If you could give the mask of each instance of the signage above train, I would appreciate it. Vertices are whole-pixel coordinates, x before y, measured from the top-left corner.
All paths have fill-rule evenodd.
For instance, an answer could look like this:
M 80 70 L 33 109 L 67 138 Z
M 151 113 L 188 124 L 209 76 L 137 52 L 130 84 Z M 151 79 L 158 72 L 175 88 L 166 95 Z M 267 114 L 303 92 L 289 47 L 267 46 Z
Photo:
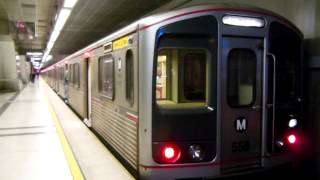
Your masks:
M 127 46 L 128 46 L 129 42 L 129 36 L 126 36 L 124 37 L 114 41 L 113 41 L 112 45 L 113 43 L 113 50 L 115 50 L 123 48 Z

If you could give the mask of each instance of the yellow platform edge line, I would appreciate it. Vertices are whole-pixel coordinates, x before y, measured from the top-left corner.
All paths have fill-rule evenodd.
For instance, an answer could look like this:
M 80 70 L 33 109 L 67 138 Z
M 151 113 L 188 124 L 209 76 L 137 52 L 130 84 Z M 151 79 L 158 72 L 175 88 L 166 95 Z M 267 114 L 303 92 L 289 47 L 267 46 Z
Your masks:
M 49 111 L 55 126 L 64 152 L 72 175 L 74 180 L 83 180 L 85 179 L 82 173 L 77 161 L 74 156 L 73 152 L 65 136 L 62 128 L 59 121 L 57 116 L 53 109 L 53 108 L 49 100 L 49 96 L 44 93 L 44 86 L 42 78 L 40 81 L 41 86 L 41 90 L 43 95 Z

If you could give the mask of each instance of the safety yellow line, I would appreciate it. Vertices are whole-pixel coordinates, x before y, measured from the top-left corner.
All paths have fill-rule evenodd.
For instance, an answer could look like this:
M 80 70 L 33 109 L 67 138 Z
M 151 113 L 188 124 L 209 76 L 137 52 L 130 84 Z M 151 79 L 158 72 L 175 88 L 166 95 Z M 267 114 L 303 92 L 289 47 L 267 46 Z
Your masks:
M 57 116 L 52 107 L 51 103 L 50 103 L 48 95 L 45 94 L 43 88 L 44 88 L 43 81 L 44 80 L 40 80 L 42 92 L 44 95 L 47 106 L 50 113 L 55 126 L 61 143 L 70 169 L 72 175 L 74 180 L 83 180 L 85 179 L 78 164 L 76 160 L 69 144 L 65 136 L 62 128 L 60 124 Z

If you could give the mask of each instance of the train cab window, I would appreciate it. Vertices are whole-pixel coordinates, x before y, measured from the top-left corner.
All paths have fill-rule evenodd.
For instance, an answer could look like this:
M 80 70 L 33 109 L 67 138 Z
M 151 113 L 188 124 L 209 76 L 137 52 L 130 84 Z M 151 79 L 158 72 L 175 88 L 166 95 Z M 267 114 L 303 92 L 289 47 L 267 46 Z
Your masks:
M 234 49 L 230 51 L 228 58 L 228 101 L 229 105 L 234 107 L 245 106 L 249 106 L 254 102 L 256 74 L 256 57 L 255 53 L 251 50 L 247 49 Z
M 99 59 L 99 92 L 104 96 L 108 98 L 113 100 L 114 96 L 114 61 L 112 57 L 107 55 L 108 56 L 104 56 Z
M 133 58 L 133 54 L 132 50 L 128 50 L 126 54 L 126 60 L 125 64 L 126 68 L 125 74 L 126 76 L 126 98 L 127 102 L 131 105 L 133 105 L 134 101 L 134 67 Z
M 159 51 L 157 59 L 156 80 L 156 96 L 157 104 L 161 106 L 170 107 L 197 107 L 204 106 L 206 101 L 207 79 L 207 54 L 206 50 L 200 49 L 186 49 L 164 48 Z

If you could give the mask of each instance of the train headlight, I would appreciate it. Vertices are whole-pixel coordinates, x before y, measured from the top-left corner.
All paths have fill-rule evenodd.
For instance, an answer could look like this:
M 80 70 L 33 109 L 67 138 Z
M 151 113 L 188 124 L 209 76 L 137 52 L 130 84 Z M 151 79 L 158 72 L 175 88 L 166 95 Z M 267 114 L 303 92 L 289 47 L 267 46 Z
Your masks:
M 189 149 L 189 154 L 193 160 L 198 161 L 200 161 L 204 159 L 205 153 L 205 152 L 202 146 L 200 145 L 194 144 L 190 146 Z
M 290 119 L 288 125 L 290 128 L 294 128 L 297 124 L 297 122 L 298 124 L 297 119 Z

